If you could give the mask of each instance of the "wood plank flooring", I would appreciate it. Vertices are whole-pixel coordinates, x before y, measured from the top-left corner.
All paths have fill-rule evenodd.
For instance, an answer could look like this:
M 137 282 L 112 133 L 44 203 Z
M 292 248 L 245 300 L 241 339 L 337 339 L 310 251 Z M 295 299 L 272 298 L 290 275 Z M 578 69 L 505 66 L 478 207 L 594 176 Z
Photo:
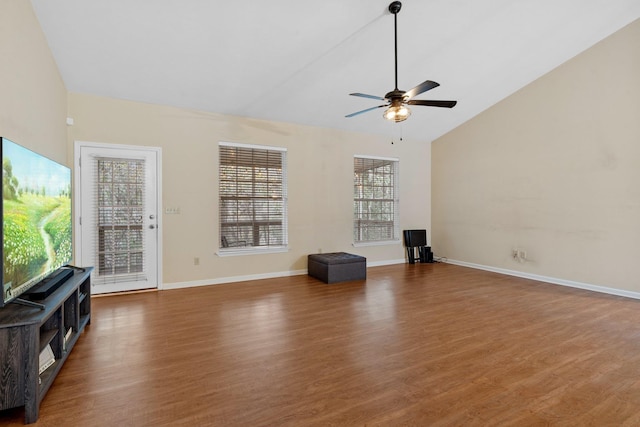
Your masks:
M 327 285 L 306 276 L 299 276 L 177 290 L 94 298 L 92 320 L 40 407 L 39 426 L 509 426 L 550 425 L 565 426 L 640 425 L 640 301 L 557 286 L 445 264 L 402 264 L 368 269 L 368 280 Z M 22 409 L 0 412 L 0 425 L 23 425 Z

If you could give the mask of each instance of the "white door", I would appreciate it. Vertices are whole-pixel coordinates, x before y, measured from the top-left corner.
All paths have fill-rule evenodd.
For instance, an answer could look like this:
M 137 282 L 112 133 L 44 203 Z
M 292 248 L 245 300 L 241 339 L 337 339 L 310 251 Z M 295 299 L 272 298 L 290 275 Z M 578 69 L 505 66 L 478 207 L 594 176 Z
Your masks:
M 76 174 L 76 262 L 82 266 L 95 266 L 92 278 L 92 293 L 97 294 L 157 288 L 160 278 L 159 189 L 160 148 L 139 147 L 76 142 L 75 155 L 79 170 Z

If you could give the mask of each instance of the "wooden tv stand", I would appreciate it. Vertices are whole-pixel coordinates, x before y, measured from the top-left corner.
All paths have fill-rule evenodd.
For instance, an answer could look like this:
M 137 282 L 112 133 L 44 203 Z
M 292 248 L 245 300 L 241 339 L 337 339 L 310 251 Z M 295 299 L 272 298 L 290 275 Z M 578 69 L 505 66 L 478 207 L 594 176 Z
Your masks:
M 90 323 L 91 309 L 90 297 L 91 293 L 90 275 L 93 267 L 77 270 L 62 286 L 42 301 L 37 301 L 44 305 L 44 309 L 20 305 L 11 303 L 0 309 L 0 410 L 23 406 L 25 410 L 25 423 L 32 423 L 38 420 L 40 404 L 86 325 Z M 49 345 L 55 357 L 55 362 L 39 375 L 39 356 Z

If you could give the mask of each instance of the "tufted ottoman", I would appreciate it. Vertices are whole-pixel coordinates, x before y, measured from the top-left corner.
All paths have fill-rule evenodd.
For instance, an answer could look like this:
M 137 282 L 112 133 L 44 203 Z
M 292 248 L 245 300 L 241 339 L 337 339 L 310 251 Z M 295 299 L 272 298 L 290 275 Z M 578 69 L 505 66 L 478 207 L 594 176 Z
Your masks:
M 354 280 L 366 280 L 366 258 L 361 256 L 342 252 L 334 252 L 336 253 L 313 254 L 308 256 L 308 274 L 329 284 L 338 282 Z

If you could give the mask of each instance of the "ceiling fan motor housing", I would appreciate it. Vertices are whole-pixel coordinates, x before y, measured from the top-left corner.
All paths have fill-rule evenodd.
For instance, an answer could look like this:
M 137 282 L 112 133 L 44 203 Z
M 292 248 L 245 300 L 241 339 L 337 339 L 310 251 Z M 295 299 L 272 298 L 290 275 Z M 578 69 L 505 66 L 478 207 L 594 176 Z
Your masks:
M 398 100 L 403 102 L 407 100 L 406 93 L 406 91 L 398 90 L 399 89 L 395 89 L 392 91 L 387 93 L 384 97 L 384 98 L 389 100 L 393 102 L 394 100 Z

